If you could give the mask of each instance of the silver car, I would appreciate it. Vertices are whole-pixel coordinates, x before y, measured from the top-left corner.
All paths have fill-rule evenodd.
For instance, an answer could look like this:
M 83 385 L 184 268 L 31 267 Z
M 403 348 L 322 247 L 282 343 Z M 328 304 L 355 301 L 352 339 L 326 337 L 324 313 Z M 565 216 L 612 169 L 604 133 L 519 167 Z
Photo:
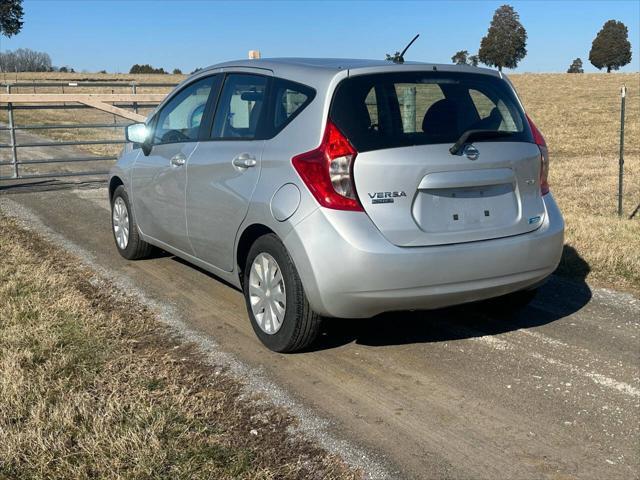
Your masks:
M 509 80 L 497 71 L 466 66 L 339 59 L 264 59 L 223 63 L 200 71 L 180 84 L 143 123 L 127 127 L 128 143 L 109 180 L 113 233 L 118 250 L 127 260 L 147 257 L 155 247 L 177 255 L 243 290 L 249 317 L 257 336 L 270 349 L 284 353 L 306 348 L 318 334 L 322 317 L 370 317 L 386 311 L 431 309 L 532 290 L 557 268 L 563 246 L 564 221 L 547 184 L 548 156 L 544 139 L 523 108 Z

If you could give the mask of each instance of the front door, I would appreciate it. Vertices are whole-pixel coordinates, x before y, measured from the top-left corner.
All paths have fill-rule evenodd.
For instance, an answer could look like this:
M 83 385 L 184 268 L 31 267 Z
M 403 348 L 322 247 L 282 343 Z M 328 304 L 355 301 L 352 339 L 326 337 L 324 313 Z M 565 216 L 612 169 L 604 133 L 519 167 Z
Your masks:
M 227 75 L 221 92 L 213 122 L 210 140 L 201 142 L 189 161 L 187 168 L 187 225 L 189 237 L 196 257 L 225 271 L 232 271 L 234 263 L 233 252 L 235 238 L 239 227 L 247 213 L 250 200 L 258 180 L 264 140 L 260 140 L 260 125 L 265 114 L 265 96 L 268 77 L 258 75 L 234 73 Z
M 189 254 L 193 253 L 186 234 L 185 199 L 187 163 L 197 146 L 202 121 L 215 80 L 215 76 L 211 76 L 196 81 L 186 86 L 172 97 L 156 114 L 150 124 L 153 131 L 149 155 L 139 155 L 132 170 L 132 189 L 135 217 L 142 233 L 173 248 Z

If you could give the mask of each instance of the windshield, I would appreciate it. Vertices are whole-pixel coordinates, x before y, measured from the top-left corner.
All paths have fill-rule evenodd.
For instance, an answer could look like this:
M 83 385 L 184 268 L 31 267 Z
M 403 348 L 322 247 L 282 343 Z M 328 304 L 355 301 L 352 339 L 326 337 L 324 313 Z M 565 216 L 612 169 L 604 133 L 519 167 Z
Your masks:
M 512 90 L 504 80 L 490 75 L 467 73 L 441 72 L 402 72 L 353 76 L 344 80 L 338 86 L 332 103 L 330 116 L 335 124 L 348 138 L 358 151 L 366 151 L 406 146 L 442 143 L 455 143 L 466 130 L 498 131 L 503 133 L 492 138 L 486 136 L 485 141 L 533 141 L 527 122 Z

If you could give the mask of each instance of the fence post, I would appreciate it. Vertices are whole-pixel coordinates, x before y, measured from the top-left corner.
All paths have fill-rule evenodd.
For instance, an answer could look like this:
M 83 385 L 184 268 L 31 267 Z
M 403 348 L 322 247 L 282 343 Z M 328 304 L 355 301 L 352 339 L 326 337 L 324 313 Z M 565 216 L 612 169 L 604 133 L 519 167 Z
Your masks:
M 405 87 L 403 94 L 403 102 L 402 119 L 405 132 L 413 132 L 417 131 L 416 124 L 416 87 Z
M 9 125 L 10 137 L 10 143 L 12 155 L 13 178 L 19 178 L 19 169 L 18 165 L 17 152 L 15 130 L 14 116 L 12 106 L 12 102 L 7 104 Z M 10 94 L 11 92 L 11 85 L 7 83 L 6 87 L 7 93 Z
M 624 164 L 624 139 L 625 117 L 626 86 L 624 84 L 621 88 L 621 109 L 620 132 L 619 162 L 618 189 L 618 216 L 622 216 L 623 210 L 623 186 Z
M 133 83 L 132 84 L 132 94 L 137 94 L 137 86 L 135 82 Z M 133 104 L 133 108 L 135 113 L 138 113 L 138 106 L 137 102 L 134 102 Z

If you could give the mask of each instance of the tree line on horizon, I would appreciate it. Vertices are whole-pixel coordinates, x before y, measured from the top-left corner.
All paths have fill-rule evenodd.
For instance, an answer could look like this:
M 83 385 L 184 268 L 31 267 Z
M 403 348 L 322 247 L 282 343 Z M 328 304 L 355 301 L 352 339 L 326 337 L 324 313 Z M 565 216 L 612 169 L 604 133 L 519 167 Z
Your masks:
M 13 51 L 0 52 L 0 71 L 5 72 L 21 72 L 25 71 L 36 72 L 45 72 L 54 71 L 50 56 L 44 52 L 39 52 L 28 49 L 21 48 Z
M 526 46 L 527 36 L 526 30 L 520 21 L 519 15 L 511 5 L 502 5 L 495 12 L 486 35 L 482 39 L 477 55 L 470 55 L 468 50 L 460 50 L 451 57 L 451 61 L 455 64 L 477 66 L 480 62 L 491 67 L 497 67 L 500 72 L 504 68 L 516 68 L 518 64 L 527 54 Z M 622 22 L 614 20 L 607 20 L 593 41 L 588 60 L 599 70 L 606 68 L 608 73 L 630 63 L 632 56 L 630 43 L 628 39 L 628 29 Z M 584 73 L 582 58 L 575 58 L 566 73 Z M 390 60 L 393 56 L 386 55 Z
M 13 51 L 0 52 L 0 72 L 47 72 L 76 73 L 73 67 L 67 66 L 53 66 L 50 57 L 47 53 L 24 48 Z M 182 70 L 178 68 L 173 69 L 172 72 L 165 71 L 163 67 L 155 68 L 148 64 L 134 64 L 129 71 L 130 74 L 167 74 L 182 75 Z M 106 74 L 107 70 L 102 70 L 96 73 Z M 198 72 L 201 68 L 196 68 L 192 73 Z
M 144 64 L 140 65 L 135 63 L 131 68 L 129 72 L 131 74 L 167 74 L 170 72 L 165 71 L 163 67 L 155 68 L 148 64 Z M 182 74 L 182 72 L 179 68 L 175 68 L 172 72 L 172 74 Z

